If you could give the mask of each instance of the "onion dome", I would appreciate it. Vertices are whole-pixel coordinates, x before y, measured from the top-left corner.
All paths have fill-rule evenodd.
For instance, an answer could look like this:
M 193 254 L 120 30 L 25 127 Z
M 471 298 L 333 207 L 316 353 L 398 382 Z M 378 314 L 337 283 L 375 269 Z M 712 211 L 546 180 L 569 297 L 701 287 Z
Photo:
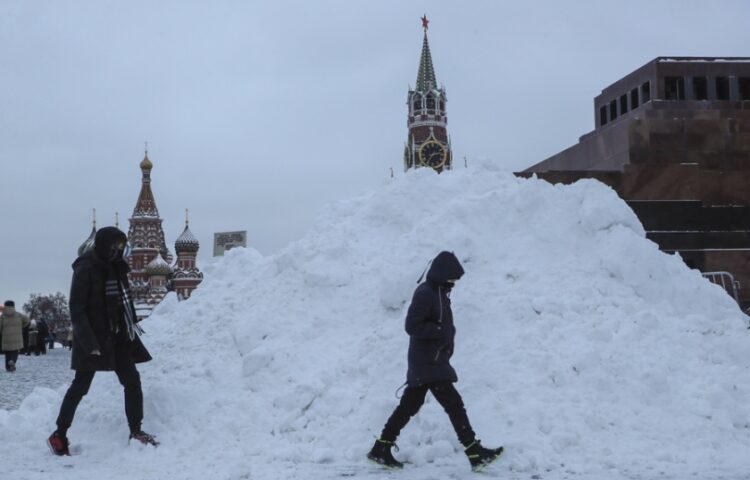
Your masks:
M 92 228 L 91 232 L 89 236 L 79 247 L 77 251 L 79 257 L 89 250 L 93 248 L 96 232 L 96 209 L 93 209 L 93 213 Z
M 152 163 L 149 159 L 146 151 L 144 155 L 144 157 L 140 164 L 140 168 L 142 169 L 149 170 L 153 168 L 153 164 Z
M 92 229 L 91 233 L 87 239 L 79 246 L 77 252 L 79 257 L 87 251 L 93 248 L 96 231 L 95 225 Z
M 186 217 L 185 228 L 181 235 L 176 239 L 175 244 L 175 250 L 178 254 L 181 252 L 197 252 L 199 248 L 199 242 L 189 229 L 189 225 L 187 217 L 187 209 L 186 211 Z
M 161 255 L 157 255 L 145 268 L 146 272 L 150 275 L 169 275 L 171 272 L 171 268 L 169 264 L 163 259 Z

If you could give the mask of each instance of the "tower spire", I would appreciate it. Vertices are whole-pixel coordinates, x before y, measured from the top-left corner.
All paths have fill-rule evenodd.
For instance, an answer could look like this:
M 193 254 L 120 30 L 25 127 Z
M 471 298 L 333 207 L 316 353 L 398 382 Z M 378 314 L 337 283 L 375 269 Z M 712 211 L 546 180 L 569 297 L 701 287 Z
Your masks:
M 437 83 L 433 66 L 427 34 L 429 20 L 428 20 L 426 15 L 422 17 L 422 24 L 424 31 L 423 43 L 416 85 L 416 91 L 425 92 L 437 87 Z
M 154 197 L 151 188 L 151 179 L 150 175 L 153 168 L 153 164 L 148 157 L 146 149 L 144 157 L 139 166 L 142 172 L 142 186 L 133 214 L 134 217 L 154 217 L 158 218 L 159 215 L 156 206 Z

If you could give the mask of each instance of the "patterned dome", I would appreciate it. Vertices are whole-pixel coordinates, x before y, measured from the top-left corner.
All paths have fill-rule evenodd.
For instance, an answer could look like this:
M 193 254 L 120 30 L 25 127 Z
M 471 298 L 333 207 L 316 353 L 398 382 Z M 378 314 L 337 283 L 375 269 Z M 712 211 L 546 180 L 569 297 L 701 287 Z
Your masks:
M 199 248 L 199 242 L 196 238 L 192 233 L 187 225 L 186 225 L 185 229 L 175 242 L 175 251 L 179 253 L 180 252 L 197 252 Z
M 161 255 L 157 255 L 145 268 L 146 272 L 150 275 L 169 275 L 171 272 L 171 268 L 169 264 L 163 259 Z

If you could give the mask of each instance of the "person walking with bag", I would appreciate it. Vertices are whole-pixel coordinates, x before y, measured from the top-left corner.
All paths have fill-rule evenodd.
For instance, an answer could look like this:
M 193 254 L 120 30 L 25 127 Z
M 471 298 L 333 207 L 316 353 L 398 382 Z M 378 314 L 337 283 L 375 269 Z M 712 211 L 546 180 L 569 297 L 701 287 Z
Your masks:
M 135 364 L 150 361 L 151 357 L 139 338 L 142 331 L 137 324 L 138 320 L 131 297 L 127 275 L 129 268 L 124 258 L 127 242 L 126 234 L 114 227 L 105 227 L 96 232 L 93 248 L 83 253 L 73 264 L 74 273 L 71 285 L 70 302 L 71 323 L 74 331 L 71 360 L 71 367 L 76 373 L 71 385 L 65 394 L 56 423 L 58 428 L 47 438 L 50 449 L 54 455 L 70 455 L 67 433 L 81 399 L 86 395 L 97 371 L 114 371 L 124 389 L 125 411 L 130 431 L 129 439 L 156 446 L 158 443 L 153 436 L 142 431 L 141 424 L 143 417 L 143 397 L 140 376 Z
M 405 321 L 405 329 L 410 337 L 408 357 L 407 385 L 399 404 L 385 424 L 381 434 L 367 456 L 370 460 L 390 468 L 403 468 L 403 464 L 394 458 L 391 451 L 400 432 L 423 405 L 427 391 L 431 392 L 447 413 L 459 440 L 463 445 L 472 470 L 478 471 L 496 459 L 503 452 L 503 447 L 492 449 L 484 448 L 476 438 L 468 418 L 462 398 L 453 385 L 457 380 L 457 375 L 450 363 L 454 350 L 455 329 L 450 299 L 450 294 L 455 284 L 464 274 L 463 266 L 452 252 L 442 251 L 432 261 L 424 283 L 420 284 L 415 291 Z

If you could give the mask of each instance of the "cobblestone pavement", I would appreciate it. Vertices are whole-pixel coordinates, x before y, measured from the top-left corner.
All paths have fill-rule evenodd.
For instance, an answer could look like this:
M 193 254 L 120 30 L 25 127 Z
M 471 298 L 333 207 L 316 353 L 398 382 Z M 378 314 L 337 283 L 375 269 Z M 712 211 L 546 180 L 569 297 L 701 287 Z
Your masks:
M 47 355 L 33 356 L 19 355 L 16 371 L 11 373 L 4 371 L 4 357 L 0 354 L 0 409 L 14 409 L 18 407 L 23 399 L 37 386 L 52 388 L 57 388 L 72 381 L 74 373 L 70 368 L 70 351 L 62 348 L 56 348 L 48 351 Z

